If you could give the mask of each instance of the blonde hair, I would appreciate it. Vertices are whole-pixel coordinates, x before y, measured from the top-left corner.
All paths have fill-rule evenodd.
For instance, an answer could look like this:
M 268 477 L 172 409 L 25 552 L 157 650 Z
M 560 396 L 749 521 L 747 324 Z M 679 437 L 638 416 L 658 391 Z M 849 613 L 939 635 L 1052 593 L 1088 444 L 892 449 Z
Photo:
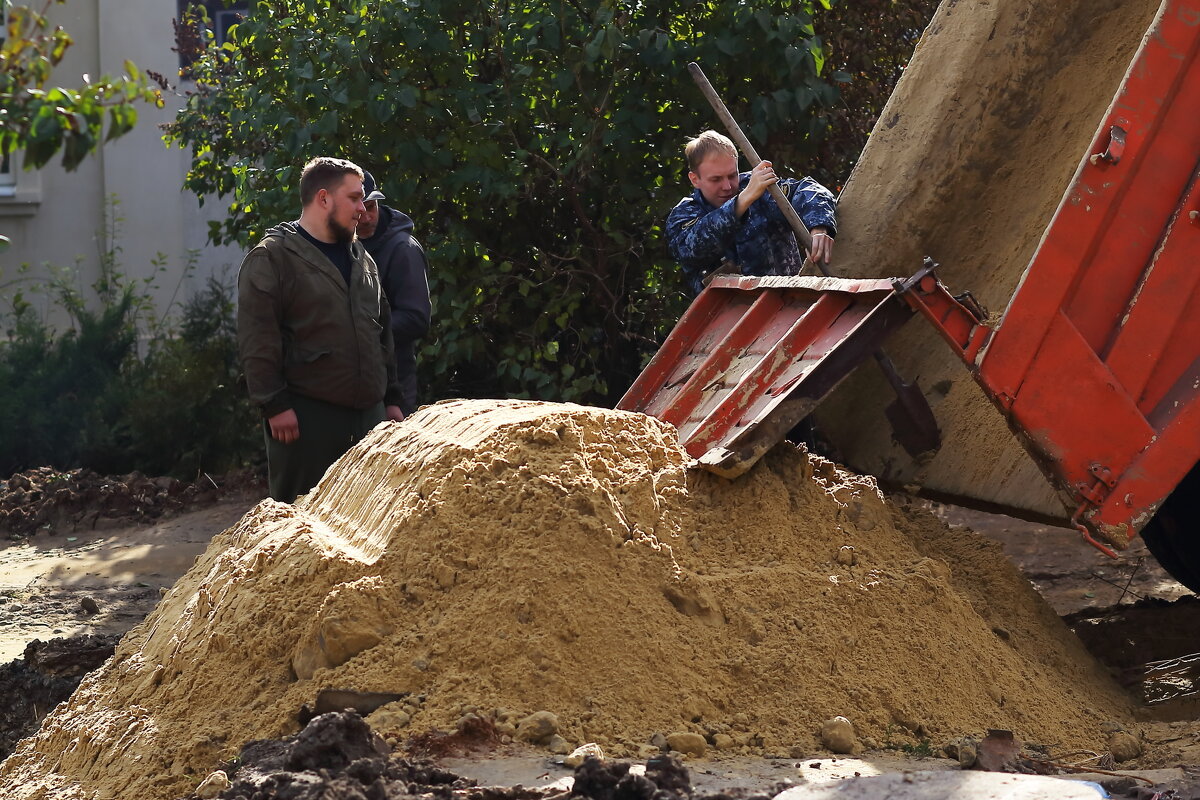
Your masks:
M 737 158 L 738 152 L 732 141 L 724 135 L 712 130 L 706 130 L 688 141 L 685 147 L 685 154 L 690 172 L 696 172 L 703 161 L 711 155 L 719 153 Z

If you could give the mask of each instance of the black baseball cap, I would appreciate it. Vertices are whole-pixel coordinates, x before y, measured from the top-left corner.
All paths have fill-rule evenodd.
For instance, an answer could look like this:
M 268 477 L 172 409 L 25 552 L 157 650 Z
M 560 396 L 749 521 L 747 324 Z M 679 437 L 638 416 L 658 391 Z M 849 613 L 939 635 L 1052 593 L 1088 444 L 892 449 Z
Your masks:
M 374 201 L 386 199 L 385 195 L 380 191 L 372 174 L 364 169 L 363 178 L 364 194 L 365 192 L 364 202 Z

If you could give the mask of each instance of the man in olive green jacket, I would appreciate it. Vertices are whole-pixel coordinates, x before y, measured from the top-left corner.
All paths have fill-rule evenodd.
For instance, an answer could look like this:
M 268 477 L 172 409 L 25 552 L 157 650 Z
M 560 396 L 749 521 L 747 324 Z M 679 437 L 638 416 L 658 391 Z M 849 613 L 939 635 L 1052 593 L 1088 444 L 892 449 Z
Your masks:
M 328 467 L 381 420 L 402 420 L 388 308 L 375 265 L 354 234 L 358 219 L 365 209 L 361 169 L 349 161 L 324 157 L 311 160 L 302 171 L 300 186 L 302 212 L 299 221 L 278 224 L 245 256 L 239 275 L 238 339 L 240 356 L 252 402 L 263 410 L 271 496 L 287 503 L 314 487 Z

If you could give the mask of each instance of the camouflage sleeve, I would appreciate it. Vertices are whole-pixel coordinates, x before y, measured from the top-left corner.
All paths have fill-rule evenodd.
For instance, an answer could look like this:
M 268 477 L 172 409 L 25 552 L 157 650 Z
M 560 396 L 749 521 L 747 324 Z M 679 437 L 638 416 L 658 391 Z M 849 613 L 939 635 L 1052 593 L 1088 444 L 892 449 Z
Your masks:
M 735 233 L 741 224 L 735 214 L 736 196 L 717 209 L 706 213 L 703 206 L 692 197 L 683 199 L 672 211 L 667 220 L 667 235 L 670 254 L 681 266 L 690 283 L 697 285 L 700 278 L 719 265 L 726 252 L 732 245 Z
M 836 201 L 832 193 L 809 176 L 802 179 L 784 179 L 778 182 L 807 228 L 824 227 L 828 229 L 831 235 L 836 236 L 836 217 L 835 213 Z M 770 206 L 773 215 L 783 216 L 773 201 Z

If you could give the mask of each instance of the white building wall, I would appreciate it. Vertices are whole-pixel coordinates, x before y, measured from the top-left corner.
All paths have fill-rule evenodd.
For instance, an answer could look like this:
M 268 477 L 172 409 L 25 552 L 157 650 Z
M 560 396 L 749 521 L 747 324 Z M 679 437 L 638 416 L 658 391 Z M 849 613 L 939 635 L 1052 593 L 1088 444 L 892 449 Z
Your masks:
M 189 162 L 188 152 L 164 145 L 160 125 L 173 119 L 184 98 L 167 94 L 165 109 L 139 103 L 137 126 L 130 133 L 104 146 L 73 172 L 63 171 L 57 160 L 37 172 L 19 170 L 13 197 L 0 197 L 0 232 L 12 239 L 11 247 L 0 255 L 0 295 L 12 295 L 20 264 L 31 265 L 22 285 L 29 287 L 49 273 L 49 268 L 78 266 L 81 285 L 90 286 L 99 275 L 99 254 L 108 245 L 104 240 L 106 200 L 114 195 L 119 202 L 117 216 L 124 218 L 118 239 L 120 269 L 134 279 L 155 275 L 154 260 L 162 253 L 167 269 L 157 277 L 155 295 L 162 307 L 177 293 L 181 300 L 210 274 L 235 271 L 243 253 L 238 248 L 215 248 L 206 242 L 207 220 L 217 217 L 228 203 L 211 198 L 202 209 L 194 196 L 181 190 Z M 71 0 L 52 7 L 53 19 L 67 30 L 75 42 L 52 78 L 52 85 L 78 87 L 84 74 L 123 74 L 125 59 L 174 79 L 178 73 L 178 57 L 173 51 L 173 19 L 177 12 L 174 0 Z M 188 250 L 198 250 L 197 269 L 189 279 L 183 276 Z

